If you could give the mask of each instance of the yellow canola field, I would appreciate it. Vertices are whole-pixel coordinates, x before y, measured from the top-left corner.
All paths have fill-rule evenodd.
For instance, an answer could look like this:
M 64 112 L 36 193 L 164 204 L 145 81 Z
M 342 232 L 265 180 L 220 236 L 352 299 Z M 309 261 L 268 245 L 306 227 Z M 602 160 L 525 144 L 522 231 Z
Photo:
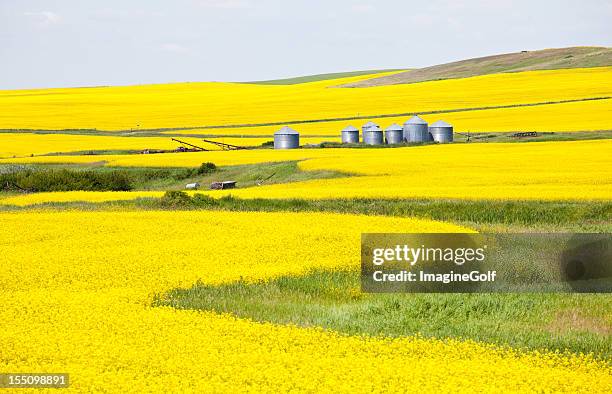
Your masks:
M 81 151 L 110 150 L 134 150 L 157 149 L 174 149 L 180 146 L 169 137 L 132 137 L 85 135 L 55 134 L 13 133 L 0 133 L 0 158 L 19 157 L 52 153 L 65 153 Z M 188 143 L 199 144 L 201 140 L 189 137 L 180 139 Z
M 106 191 L 102 192 L 94 191 L 72 191 L 68 192 L 45 192 L 26 194 L 20 194 L 0 199 L 0 205 L 8 205 L 25 206 L 46 203 L 82 202 L 101 203 L 99 202 L 121 201 L 132 200 L 140 198 L 158 198 L 163 196 L 164 192 L 160 191 Z
M 522 144 L 476 144 L 444 145 L 384 150 L 350 150 L 350 154 L 316 158 L 299 163 L 302 170 L 331 170 L 357 173 L 365 176 L 316 180 L 286 184 L 280 184 L 218 193 L 214 195 L 229 194 L 244 198 L 306 198 L 311 199 L 344 198 L 443 198 L 470 199 L 559 200 L 612 200 L 612 140 L 597 141 L 554 142 Z
M 612 66 L 585 69 L 551 70 L 489 75 L 468 78 L 366 88 L 332 88 L 336 85 L 369 77 L 363 76 L 292 85 L 262 85 L 231 83 L 190 83 L 113 87 L 0 91 L 0 129 L 55 129 L 78 128 L 113 130 L 131 130 L 215 125 L 256 124 L 262 123 L 386 114 L 542 102 L 608 96 L 612 95 Z M 589 123 L 590 112 L 581 123 L 580 129 L 599 128 L 598 123 Z M 518 128 L 528 127 L 518 118 L 516 124 Z M 563 119 L 556 128 L 563 127 Z
M 203 162 L 212 162 L 219 166 L 236 165 L 297 160 L 303 160 L 315 157 L 321 157 L 336 156 L 341 149 L 302 149 L 288 150 L 255 149 L 249 150 L 198 152 L 155 154 L 111 155 L 94 155 L 46 156 L 0 159 L 0 164 L 14 163 L 33 164 L 56 164 L 60 163 L 71 164 L 88 164 L 105 162 L 107 166 L 146 167 L 197 167 Z M 348 148 L 341 151 L 350 151 Z
M 291 198 L 314 199 L 359 198 L 429 198 L 539 200 L 612 200 L 612 140 L 591 140 L 593 141 L 435 145 L 388 149 L 331 149 L 263 150 L 154 155 L 108 156 L 95 158 L 79 156 L 48 158 L 62 162 L 88 163 L 92 160 L 107 160 L 110 166 L 196 166 L 205 161 L 211 161 L 220 166 L 292 160 L 301 160 L 299 165 L 302 170 L 329 170 L 359 175 L 340 178 L 324 179 L 213 192 L 208 192 L 215 197 L 229 194 L 242 198 Z M 0 200 L 2 204 L 26 205 L 48 201 L 88 200 L 89 193 L 71 192 L 17 196 Z M 3 161 L 3 162 L 28 162 L 50 161 L 43 157 Z M 109 200 L 115 200 L 113 192 L 90 195 Z M 141 192 L 121 195 L 139 197 Z
M 453 125 L 455 132 L 501 132 L 534 131 L 545 132 L 549 131 L 562 132 L 605 130 L 612 130 L 612 99 L 544 105 L 539 106 L 469 111 L 427 115 L 419 115 L 430 124 L 441 119 Z M 294 124 L 289 126 L 300 133 L 300 141 L 304 140 L 306 136 L 329 136 L 319 138 L 326 141 L 332 140 L 339 141 L 342 129 L 349 125 L 362 129 L 362 125 L 371 120 L 378 124 L 384 129 L 393 123 L 401 125 L 411 117 L 407 116 L 391 117 L 338 121 Z M 161 134 L 209 134 L 270 136 L 282 126 L 258 126 L 222 129 L 196 129 L 161 132 Z
M 159 137 L 111 136 L 85 135 L 55 134 L 13 133 L 0 133 L 0 159 L 54 153 L 64 153 L 101 150 L 138 150 L 155 149 L 166 150 L 178 148 L 181 144 L 171 140 L 171 136 L 161 135 Z M 213 141 L 242 146 L 258 146 L 265 142 L 274 140 L 271 138 L 249 138 L 221 137 L 219 138 L 206 138 Z M 210 150 L 221 150 L 221 148 L 212 144 L 204 143 L 201 138 L 189 137 L 180 137 L 179 140 Z M 301 138 L 301 144 L 315 144 L 324 141 L 335 141 L 339 142 L 340 138 L 323 138 L 319 137 L 309 138 Z
M 199 280 L 213 285 L 244 279 L 253 281 L 286 274 L 301 274 L 312 268 L 359 267 L 359 233 L 376 231 L 397 232 L 441 232 L 464 231 L 457 226 L 420 220 L 312 213 L 162 212 L 39 212 L 0 212 L 2 269 L 0 273 L 0 317 L 4 324 L 0 334 L 0 364 L 6 372 L 70 372 L 71 392 L 230 392 L 254 390 L 268 392 L 304 391 L 369 392 L 373 390 L 425 392 L 462 391 L 531 392 L 535 391 L 606 392 L 612 384 L 610 367 L 585 355 L 564 355 L 545 353 L 522 353 L 477 343 L 416 338 L 391 339 L 340 335 L 319 329 L 256 323 L 210 312 L 183 311 L 150 306 L 154 296 L 170 289 L 189 286 Z M 23 232 L 24 222 L 36 222 Z

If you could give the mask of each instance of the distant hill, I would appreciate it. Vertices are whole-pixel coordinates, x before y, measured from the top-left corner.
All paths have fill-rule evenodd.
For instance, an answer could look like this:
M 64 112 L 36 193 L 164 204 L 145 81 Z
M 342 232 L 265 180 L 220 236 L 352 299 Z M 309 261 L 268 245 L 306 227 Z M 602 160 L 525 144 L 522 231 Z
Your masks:
M 339 86 L 340 87 L 365 87 L 413 83 L 434 80 L 461 78 L 498 73 L 539 70 L 596 67 L 603 66 L 612 66 L 612 48 L 600 47 L 570 47 L 532 51 L 527 51 L 476 58 L 417 69 Z
M 406 69 L 385 69 L 383 70 L 369 70 L 359 71 L 343 72 L 319 74 L 289 78 L 272 80 L 245 82 L 249 84 L 272 85 L 290 85 L 310 82 L 314 82 L 328 80 L 372 74 L 376 74 L 394 71 L 400 71 Z

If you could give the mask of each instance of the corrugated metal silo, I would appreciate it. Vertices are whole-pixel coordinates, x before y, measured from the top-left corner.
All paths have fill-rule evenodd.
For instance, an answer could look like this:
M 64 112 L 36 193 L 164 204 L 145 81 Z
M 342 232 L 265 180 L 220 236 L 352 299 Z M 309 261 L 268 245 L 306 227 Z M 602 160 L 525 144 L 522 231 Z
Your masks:
M 433 140 L 429 131 L 427 122 L 421 118 L 417 114 L 404 123 L 403 130 L 403 136 L 406 142 L 415 143 L 428 142 Z
M 342 139 L 342 143 L 359 143 L 359 130 L 352 126 L 350 125 L 348 126 L 342 130 L 341 135 Z
M 383 133 L 379 125 L 373 122 L 368 122 L 363 125 L 362 129 L 363 139 L 364 144 L 369 145 L 383 145 Z
M 386 128 L 385 131 L 385 139 L 387 144 L 398 144 L 403 142 L 404 141 L 403 134 L 403 128 L 394 122 L 393 124 Z
M 448 143 L 453 142 L 453 126 L 441 120 L 429 125 L 429 131 L 434 141 L 440 143 Z
M 299 147 L 299 133 L 288 126 L 284 126 L 284 127 L 274 133 L 274 149 L 294 149 Z

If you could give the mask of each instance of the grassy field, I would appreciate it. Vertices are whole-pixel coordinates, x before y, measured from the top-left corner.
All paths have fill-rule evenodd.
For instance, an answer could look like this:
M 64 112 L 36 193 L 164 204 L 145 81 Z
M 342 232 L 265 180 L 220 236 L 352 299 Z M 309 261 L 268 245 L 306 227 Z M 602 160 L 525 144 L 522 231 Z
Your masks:
M 469 339 L 527 350 L 585 352 L 609 360 L 612 350 L 610 313 L 612 306 L 612 298 L 606 295 L 519 294 L 471 295 L 370 295 L 360 293 L 358 273 L 354 270 L 317 270 L 301 275 L 291 275 L 258 282 L 234 281 L 223 285 L 199 283 L 158 293 L 152 305 L 227 313 L 254 321 L 296 325 L 300 327 L 321 327 L 351 335 L 365 335 L 398 337 L 419 334 L 427 337 Z M 113 203 L 55 203 L 36 207 L 37 212 L 77 211 L 113 213 L 168 210 L 172 212 L 210 210 L 220 212 L 276 212 L 281 215 L 293 212 L 316 214 L 333 213 L 365 215 L 378 221 L 383 217 L 417 217 L 455 223 L 465 228 L 474 228 L 480 231 L 574 231 L 609 232 L 612 221 L 612 205 L 608 202 L 500 202 L 420 200 L 341 200 L 319 201 L 297 200 L 252 200 L 196 198 L 178 199 L 171 200 L 148 199 Z M 4 207 L 3 212 L 16 212 L 16 208 Z M 29 213 L 31 209 L 20 208 L 17 212 Z
M 68 176 L 75 178 L 85 178 L 83 185 L 94 182 L 93 178 L 88 180 L 88 175 L 113 176 L 120 177 L 129 183 L 129 190 L 183 190 L 187 183 L 197 182 L 206 187 L 212 182 L 223 180 L 235 180 L 242 188 L 263 185 L 305 181 L 315 179 L 321 179 L 352 176 L 350 174 L 324 170 L 307 172 L 299 170 L 297 161 L 261 163 L 219 167 L 211 170 L 199 170 L 199 168 L 171 167 L 148 168 L 144 167 L 109 167 L 101 165 L 89 165 L 85 166 L 76 164 L 38 165 L 0 165 L 0 191 L 6 181 L 16 185 L 14 189 L 28 189 L 25 185 L 20 183 L 20 177 L 27 178 L 23 175 L 40 175 L 40 183 L 54 182 L 62 170 Z M 64 190 L 88 190 L 109 191 L 113 190 L 102 187 L 95 189 L 68 188 Z M 57 181 L 68 183 L 66 178 Z
M 316 200 L 296 199 L 240 199 L 229 196 L 216 199 L 197 193 L 188 193 L 186 198 L 177 199 L 175 204 L 170 204 L 171 209 L 188 210 L 217 210 L 255 212 L 322 212 L 400 217 L 414 217 L 458 223 L 464 226 L 486 232 L 530 232 L 545 231 L 608 232 L 612 223 L 612 203 L 606 202 L 552 201 L 465 201 L 461 200 L 355 199 Z M 64 201 L 43 198 L 39 201 L 31 201 L 39 208 L 62 209 L 80 208 L 88 210 L 103 209 L 117 210 L 134 209 L 143 209 L 147 210 L 168 209 L 168 205 L 163 202 L 164 192 L 148 196 L 129 198 L 129 193 L 115 201 L 98 201 L 86 198 L 86 194 L 81 194 L 83 198 L 75 198 Z M 7 198 L 0 206 L 4 210 L 27 209 L 30 204 L 14 205 Z M 163 183 L 170 184 L 177 181 L 169 179 Z
M 522 349 L 592 353 L 604 359 L 612 360 L 612 297 L 607 295 L 553 294 L 371 294 L 361 293 L 358 271 L 315 271 L 302 276 L 287 276 L 254 284 L 240 281 L 220 286 L 200 284 L 158 295 L 152 305 L 186 309 L 204 310 L 226 313 L 260 322 L 270 322 L 278 324 L 292 324 L 302 327 L 322 327 L 352 335 L 364 335 L 400 337 L 420 334 L 426 337 L 468 339 Z

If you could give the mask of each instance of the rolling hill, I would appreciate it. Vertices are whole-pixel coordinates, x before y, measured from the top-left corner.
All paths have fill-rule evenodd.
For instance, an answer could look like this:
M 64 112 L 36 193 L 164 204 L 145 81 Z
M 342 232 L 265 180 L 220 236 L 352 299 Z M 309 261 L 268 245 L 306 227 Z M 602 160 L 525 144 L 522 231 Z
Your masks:
M 600 47 L 569 47 L 531 51 L 527 51 L 476 58 L 459 61 L 417 69 L 391 75 L 340 85 L 337 87 L 365 87 L 412 83 L 436 80 L 471 77 L 475 76 L 500 73 L 540 70 L 599 67 L 612 65 L 612 48 Z
M 342 72 L 318 74 L 271 80 L 253 81 L 244 83 L 262 85 L 293 85 L 303 83 L 324 81 L 329 80 L 342 78 L 376 74 L 392 72 L 393 71 L 405 71 L 405 69 L 384 69 L 382 70 L 370 70 L 356 71 Z

